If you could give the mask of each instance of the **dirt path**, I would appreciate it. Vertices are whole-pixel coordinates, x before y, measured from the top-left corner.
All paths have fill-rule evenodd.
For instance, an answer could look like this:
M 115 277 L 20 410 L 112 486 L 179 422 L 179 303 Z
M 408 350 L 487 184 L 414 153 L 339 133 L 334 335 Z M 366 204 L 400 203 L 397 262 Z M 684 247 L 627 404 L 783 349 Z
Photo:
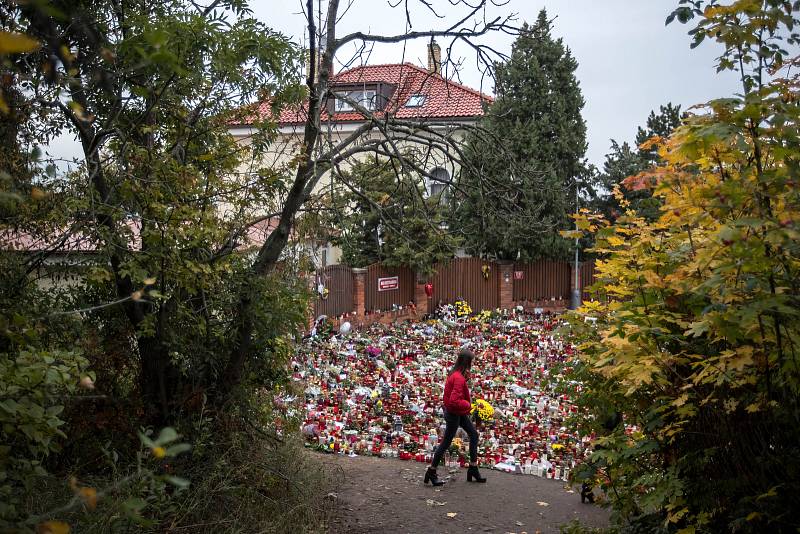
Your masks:
M 440 489 L 422 485 L 425 464 L 413 462 L 365 457 L 322 455 L 322 461 L 341 469 L 342 479 L 334 499 L 338 502 L 338 512 L 331 526 L 331 534 L 400 533 L 451 533 L 478 532 L 543 534 L 560 532 L 558 526 L 576 518 L 590 526 L 604 526 L 608 524 L 608 512 L 596 506 L 582 505 L 578 491 L 571 492 L 561 481 L 549 480 L 527 475 L 513 475 L 491 470 L 481 471 L 489 479 L 486 484 L 466 483 L 466 469 L 449 476 L 448 483 Z M 449 472 L 440 466 L 440 476 Z

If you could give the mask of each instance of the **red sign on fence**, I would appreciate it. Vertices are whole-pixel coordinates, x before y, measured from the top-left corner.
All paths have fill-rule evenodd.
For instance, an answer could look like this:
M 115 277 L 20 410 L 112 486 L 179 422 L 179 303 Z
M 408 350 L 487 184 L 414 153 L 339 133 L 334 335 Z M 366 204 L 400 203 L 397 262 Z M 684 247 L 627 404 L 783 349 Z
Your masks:
M 392 276 L 394 277 L 378 278 L 378 291 L 386 291 L 395 290 L 399 289 L 399 276 Z
M 516 280 L 520 280 L 524 279 L 524 271 L 514 271 L 514 279 Z

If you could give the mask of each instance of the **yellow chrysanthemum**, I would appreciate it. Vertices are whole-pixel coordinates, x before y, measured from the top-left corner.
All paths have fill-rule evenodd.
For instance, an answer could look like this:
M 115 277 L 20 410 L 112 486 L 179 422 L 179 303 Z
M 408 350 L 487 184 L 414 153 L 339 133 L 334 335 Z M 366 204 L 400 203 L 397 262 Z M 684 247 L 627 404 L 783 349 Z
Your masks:
M 472 404 L 472 408 L 471 413 L 475 413 L 477 411 L 479 418 L 484 421 L 490 421 L 494 416 L 494 409 L 486 400 L 482 399 L 478 399 Z

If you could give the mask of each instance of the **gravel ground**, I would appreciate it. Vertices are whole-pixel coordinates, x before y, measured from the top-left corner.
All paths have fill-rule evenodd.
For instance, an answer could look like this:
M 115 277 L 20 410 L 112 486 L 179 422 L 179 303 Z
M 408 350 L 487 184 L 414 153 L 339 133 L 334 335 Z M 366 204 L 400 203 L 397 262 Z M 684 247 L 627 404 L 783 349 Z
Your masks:
M 337 512 L 330 526 L 331 534 L 402 533 L 453 533 L 478 532 L 543 534 L 559 532 L 559 525 L 578 518 L 583 524 L 598 527 L 607 526 L 609 514 L 605 509 L 580 502 L 579 488 L 571 489 L 562 482 L 526 475 L 516 475 L 485 469 L 481 472 L 488 480 L 486 484 L 466 483 L 466 468 L 450 473 L 441 465 L 438 472 L 448 480 L 444 487 L 435 489 L 422 483 L 426 465 L 415 462 L 365 457 L 350 457 L 334 455 L 321 455 L 323 461 L 340 472 L 340 483 L 335 493 L 328 496 L 337 503 Z

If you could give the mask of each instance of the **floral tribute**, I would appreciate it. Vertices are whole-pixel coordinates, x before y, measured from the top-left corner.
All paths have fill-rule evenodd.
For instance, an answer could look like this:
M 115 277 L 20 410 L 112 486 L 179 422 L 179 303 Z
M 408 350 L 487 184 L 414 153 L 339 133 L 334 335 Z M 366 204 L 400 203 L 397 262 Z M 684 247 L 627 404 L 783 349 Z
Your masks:
M 477 417 L 483 422 L 487 422 L 491 421 L 494 417 L 494 409 L 486 400 L 482 399 L 477 399 L 472 405 L 471 414 L 476 414 L 477 412 Z
M 368 455 L 429 462 L 444 429 L 441 411 L 443 385 L 458 349 L 466 344 L 477 354 L 469 382 L 480 424 L 479 462 L 481 466 L 565 479 L 585 455 L 590 436 L 582 436 L 569 424 L 570 415 L 577 411 L 572 401 L 581 391 L 581 385 L 572 378 L 571 360 L 575 349 L 554 331 L 559 318 L 548 315 L 523 315 L 515 310 L 509 314 L 494 312 L 482 322 L 438 320 L 390 325 L 374 324 L 365 331 L 346 335 L 332 334 L 310 338 L 300 346 L 291 363 L 293 382 L 306 394 L 293 405 L 308 446 L 339 454 Z M 467 440 L 463 438 L 456 454 L 449 450 L 445 457 L 450 466 L 464 462 Z
M 472 314 L 472 310 L 470 306 L 467 301 L 463 300 L 459 300 L 455 302 L 455 310 L 457 318 L 464 318 L 468 317 Z

